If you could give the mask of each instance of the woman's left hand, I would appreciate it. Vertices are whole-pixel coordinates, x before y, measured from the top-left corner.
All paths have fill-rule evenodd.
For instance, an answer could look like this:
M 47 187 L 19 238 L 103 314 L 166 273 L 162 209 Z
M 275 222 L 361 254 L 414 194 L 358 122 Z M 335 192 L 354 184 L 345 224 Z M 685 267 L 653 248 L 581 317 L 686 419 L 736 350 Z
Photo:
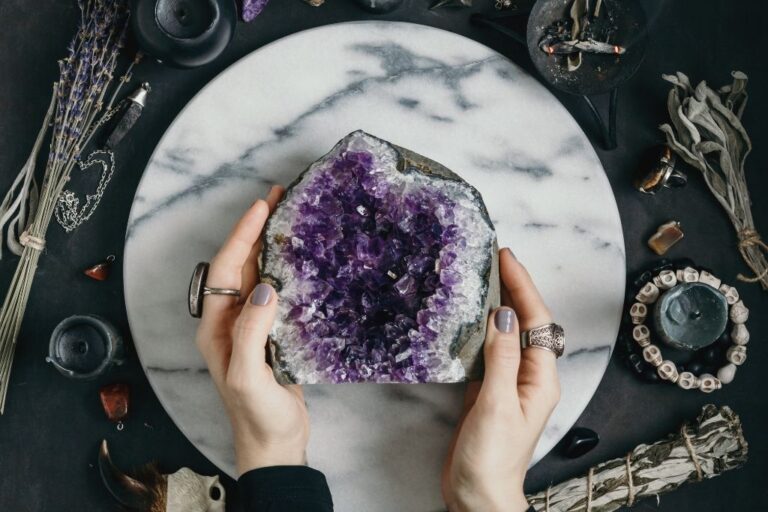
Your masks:
M 197 330 L 196 342 L 207 364 L 212 378 L 223 400 L 231 422 L 234 438 L 238 475 L 257 468 L 280 465 L 302 465 L 306 463 L 305 453 L 309 435 L 309 420 L 301 387 L 296 385 L 281 386 L 275 379 L 271 368 L 266 361 L 267 338 L 275 317 L 278 297 L 274 289 L 266 283 L 258 284 L 258 258 L 261 247 L 261 234 L 267 219 L 285 191 L 280 187 L 273 187 L 265 200 L 257 200 L 239 221 L 218 253 L 211 262 L 207 280 L 208 287 L 241 289 L 241 299 L 220 295 L 206 295 L 201 323 Z

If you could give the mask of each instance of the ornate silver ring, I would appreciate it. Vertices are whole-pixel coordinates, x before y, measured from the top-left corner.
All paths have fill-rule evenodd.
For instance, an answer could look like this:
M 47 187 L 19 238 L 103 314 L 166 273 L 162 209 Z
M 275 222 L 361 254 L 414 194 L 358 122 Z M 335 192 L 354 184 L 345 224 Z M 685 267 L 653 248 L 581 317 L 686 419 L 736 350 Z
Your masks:
M 201 318 L 203 309 L 203 297 L 206 295 L 227 295 L 240 297 L 240 290 L 234 289 L 209 287 L 205 285 L 210 264 L 206 262 L 201 262 L 196 265 L 189 285 L 188 304 L 190 315 L 196 318 Z
M 545 325 L 521 332 L 521 345 L 523 349 L 530 347 L 535 347 L 551 351 L 559 358 L 563 354 L 565 345 L 565 337 L 563 327 L 554 323 Z

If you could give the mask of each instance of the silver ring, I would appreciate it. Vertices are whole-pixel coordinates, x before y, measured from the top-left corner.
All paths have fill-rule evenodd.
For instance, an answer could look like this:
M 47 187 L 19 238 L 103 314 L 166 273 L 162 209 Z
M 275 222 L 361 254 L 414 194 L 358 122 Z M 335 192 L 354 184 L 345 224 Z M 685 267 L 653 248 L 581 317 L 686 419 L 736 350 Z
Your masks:
M 551 351 L 559 358 L 563 354 L 565 346 L 565 337 L 563 327 L 554 323 L 545 325 L 521 332 L 521 347 L 524 349 L 530 347 L 535 347 Z
M 203 309 L 203 297 L 207 295 L 226 295 L 240 297 L 240 290 L 235 289 L 208 287 L 205 284 L 210 264 L 206 262 L 201 262 L 196 265 L 189 285 L 188 304 L 190 315 L 196 318 L 201 318 Z

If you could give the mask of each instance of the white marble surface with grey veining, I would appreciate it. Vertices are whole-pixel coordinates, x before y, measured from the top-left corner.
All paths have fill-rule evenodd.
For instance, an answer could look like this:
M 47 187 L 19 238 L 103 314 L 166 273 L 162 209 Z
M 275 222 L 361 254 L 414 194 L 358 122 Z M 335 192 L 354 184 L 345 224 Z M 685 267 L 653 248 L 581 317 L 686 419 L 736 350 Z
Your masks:
M 223 471 L 234 474 L 232 447 L 227 419 L 193 338 L 197 321 L 188 316 L 186 302 L 188 279 L 196 262 L 210 259 L 242 212 L 273 183 L 286 184 L 351 130 L 361 129 L 436 160 L 463 176 L 483 194 L 502 245 L 510 246 L 532 274 L 557 319 L 567 330 L 567 352 L 558 362 L 563 396 L 536 450 L 535 460 L 546 454 L 577 419 L 594 392 L 607 365 L 619 322 L 624 290 L 624 247 L 617 207 L 600 162 L 580 128 L 556 99 L 531 77 L 494 51 L 463 37 L 426 26 L 387 22 L 364 22 L 326 26 L 290 36 L 258 50 L 236 63 L 203 89 L 179 115 L 160 142 L 146 170 L 131 211 L 125 249 L 125 294 L 132 334 L 149 380 L 170 415 L 191 441 Z M 440 509 L 439 471 L 461 403 L 461 385 L 330 385 L 305 388 L 313 427 L 308 454 L 310 464 L 326 472 L 338 511 L 430 511 Z

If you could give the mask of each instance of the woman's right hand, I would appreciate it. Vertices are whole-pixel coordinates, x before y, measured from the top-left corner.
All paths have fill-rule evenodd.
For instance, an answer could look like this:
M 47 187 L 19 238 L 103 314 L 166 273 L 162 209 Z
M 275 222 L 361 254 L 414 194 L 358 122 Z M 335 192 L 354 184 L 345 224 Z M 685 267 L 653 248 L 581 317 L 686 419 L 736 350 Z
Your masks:
M 465 398 L 464 413 L 455 434 L 442 474 L 442 493 L 450 512 L 465 512 L 525 511 L 528 507 L 523 491 L 523 481 L 536 445 L 548 419 L 559 399 L 560 391 L 554 352 L 535 347 L 520 350 L 520 331 L 552 323 L 551 315 L 525 268 L 519 263 L 509 249 L 502 249 L 499 256 L 503 306 L 493 312 L 489 319 L 484 349 L 485 375 L 483 382 L 469 382 Z
M 260 236 L 269 215 L 283 195 L 283 187 L 273 187 L 266 200 L 257 200 L 240 220 L 221 249 L 211 262 L 207 286 L 241 289 L 242 299 L 221 295 L 207 295 L 201 321 L 197 331 L 197 344 L 206 361 L 212 378 L 222 398 L 231 422 L 234 439 L 238 476 L 250 470 L 269 466 L 302 465 L 306 463 L 305 453 L 309 435 L 309 420 L 300 385 L 279 385 L 266 359 L 267 338 L 276 314 L 278 297 L 274 289 L 266 283 L 259 284 L 258 259 L 261 246 Z

